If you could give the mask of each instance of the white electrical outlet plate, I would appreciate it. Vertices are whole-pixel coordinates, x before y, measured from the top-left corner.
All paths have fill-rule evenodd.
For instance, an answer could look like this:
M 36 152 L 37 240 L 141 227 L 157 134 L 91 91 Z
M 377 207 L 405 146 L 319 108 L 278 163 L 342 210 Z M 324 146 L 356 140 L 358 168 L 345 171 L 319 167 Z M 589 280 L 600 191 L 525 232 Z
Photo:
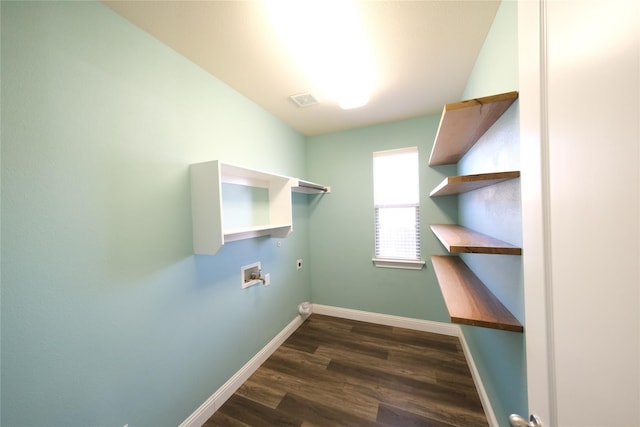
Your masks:
M 270 273 L 266 273 L 268 274 L 265 274 L 264 278 L 265 280 L 264 285 L 266 286 L 270 285 Z

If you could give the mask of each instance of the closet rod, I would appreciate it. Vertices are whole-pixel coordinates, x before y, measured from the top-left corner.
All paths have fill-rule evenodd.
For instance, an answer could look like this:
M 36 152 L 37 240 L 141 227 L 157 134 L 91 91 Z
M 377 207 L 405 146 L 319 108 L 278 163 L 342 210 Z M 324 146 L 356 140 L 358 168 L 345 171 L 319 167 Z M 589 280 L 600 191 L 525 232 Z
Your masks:
M 321 191 L 326 192 L 328 191 L 328 188 L 324 186 L 301 180 L 300 179 L 297 186 L 302 187 Z

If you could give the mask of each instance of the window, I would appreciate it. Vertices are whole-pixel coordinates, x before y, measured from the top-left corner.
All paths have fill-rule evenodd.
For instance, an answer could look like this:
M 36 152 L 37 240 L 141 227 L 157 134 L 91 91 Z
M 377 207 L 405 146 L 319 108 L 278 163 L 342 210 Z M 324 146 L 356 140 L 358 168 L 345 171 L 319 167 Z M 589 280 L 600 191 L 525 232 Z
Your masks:
M 374 152 L 373 157 L 374 186 L 375 234 L 375 256 L 373 260 L 378 267 L 406 268 L 420 269 L 425 264 L 420 259 L 420 224 L 419 167 L 417 146 L 402 149 Z

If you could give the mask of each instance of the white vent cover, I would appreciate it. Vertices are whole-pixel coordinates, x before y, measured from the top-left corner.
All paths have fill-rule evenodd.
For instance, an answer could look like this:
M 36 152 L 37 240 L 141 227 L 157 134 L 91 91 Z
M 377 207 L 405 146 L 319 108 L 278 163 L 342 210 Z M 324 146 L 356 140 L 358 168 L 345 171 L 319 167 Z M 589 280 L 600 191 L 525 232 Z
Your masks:
M 317 104 L 319 102 L 314 96 L 309 93 L 299 93 L 301 94 L 292 95 L 289 97 L 297 106 L 302 108 L 311 106 Z

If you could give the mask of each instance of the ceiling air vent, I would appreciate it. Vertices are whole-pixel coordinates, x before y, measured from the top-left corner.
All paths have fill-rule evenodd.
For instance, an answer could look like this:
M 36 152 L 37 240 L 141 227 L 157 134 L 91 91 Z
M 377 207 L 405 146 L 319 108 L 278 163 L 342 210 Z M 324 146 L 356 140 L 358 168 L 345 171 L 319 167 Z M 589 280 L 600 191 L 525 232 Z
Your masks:
M 300 94 L 292 95 L 289 97 L 297 106 L 302 108 L 311 106 L 317 104 L 319 102 L 314 96 L 309 93 L 302 93 Z

